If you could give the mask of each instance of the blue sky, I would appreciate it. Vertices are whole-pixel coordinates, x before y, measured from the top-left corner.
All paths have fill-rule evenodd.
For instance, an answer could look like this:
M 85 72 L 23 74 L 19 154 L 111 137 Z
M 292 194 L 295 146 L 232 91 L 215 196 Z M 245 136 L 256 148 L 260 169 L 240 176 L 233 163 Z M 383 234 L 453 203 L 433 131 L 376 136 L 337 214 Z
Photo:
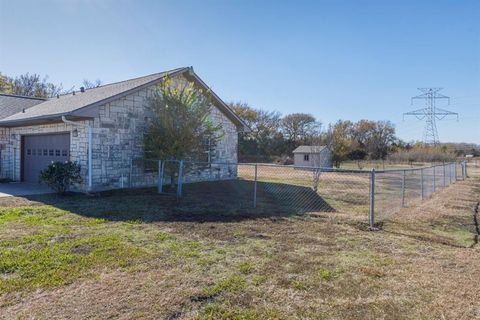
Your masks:
M 391 120 L 396 126 L 398 135 L 405 140 L 422 139 L 423 123 L 413 118 L 402 122 L 402 113 L 423 105 L 410 106 L 410 97 L 418 94 L 417 87 L 444 87 L 443 93 L 452 97 L 449 109 L 460 113 L 460 121 L 450 120 L 438 122 L 440 140 L 445 141 L 480 143 L 480 1 L 471 0 L 433 1 L 424 0 L 382 1 L 365 0 L 285 1 L 198 1 L 54 0 L 20 1 L 0 0 L 0 72 L 10 75 L 32 72 L 49 75 L 50 82 L 63 83 L 64 88 L 79 87 L 83 79 L 101 79 L 104 83 L 113 82 L 182 66 L 191 66 L 226 101 L 244 101 L 255 107 L 287 113 L 304 112 L 313 114 L 325 125 L 338 119 L 358 119 Z

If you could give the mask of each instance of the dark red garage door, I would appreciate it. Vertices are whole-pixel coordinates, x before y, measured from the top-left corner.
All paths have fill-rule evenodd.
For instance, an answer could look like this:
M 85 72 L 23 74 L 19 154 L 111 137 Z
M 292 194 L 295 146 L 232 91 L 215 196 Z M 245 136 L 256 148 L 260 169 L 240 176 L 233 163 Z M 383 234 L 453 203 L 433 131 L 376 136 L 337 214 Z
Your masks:
M 27 182 L 38 182 L 40 171 L 47 167 L 50 163 L 59 161 L 62 162 L 69 160 L 70 152 L 70 133 L 63 133 L 61 134 L 35 135 L 29 136 L 24 136 L 23 165 L 23 180 Z

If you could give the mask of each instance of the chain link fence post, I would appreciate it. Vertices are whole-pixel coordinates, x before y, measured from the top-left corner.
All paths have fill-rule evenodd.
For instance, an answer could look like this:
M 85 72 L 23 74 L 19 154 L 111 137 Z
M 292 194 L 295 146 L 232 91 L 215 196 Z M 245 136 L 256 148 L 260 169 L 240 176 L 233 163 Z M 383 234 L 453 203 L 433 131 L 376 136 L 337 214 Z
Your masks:
M 178 172 L 177 191 L 177 198 L 181 198 L 182 196 L 183 177 L 183 170 L 184 164 L 183 160 L 181 160 L 178 162 L 179 168 Z
M 450 184 L 452 184 L 454 182 L 453 173 L 454 172 L 451 162 L 449 165 L 450 180 Z
M 454 177 L 456 183 L 457 180 L 457 162 L 455 162 L 454 165 Z
M 406 180 L 406 172 L 407 171 L 403 170 L 402 181 L 402 207 L 405 207 L 405 196 Z
M 129 171 L 129 187 L 132 188 L 133 186 L 133 180 L 132 182 L 133 176 L 133 159 L 130 158 Z
M 456 181 L 456 163 L 452 163 L 451 167 L 452 169 L 452 182 L 455 183 Z
M 445 163 L 443 163 L 443 186 L 445 189 L 446 185 L 446 172 Z
M 423 167 L 421 170 L 420 168 L 421 174 L 421 198 L 423 201 L 425 197 L 424 188 L 424 172 Z
M 14 148 L 13 149 L 13 159 L 12 176 L 12 181 L 16 181 L 16 156 L 17 152 L 16 150 L 18 149 Z
M 162 193 L 163 192 L 163 188 L 164 170 L 164 161 L 160 160 L 158 160 L 158 176 L 157 187 L 157 191 L 158 193 Z
M 453 181 L 452 176 L 452 168 L 451 164 L 452 163 L 448 164 L 449 172 L 449 185 L 451 185 Z
M 256 208 L 257 204 L 257 171 L 258 167 L 257 164 L 255 164 L 254 169 L 254 183 L 253 200 L 253 208 Z
M 375 169 L 374 167 L 371 171 L 370 180 L 370 199 L 369 218 L 369 224 L 371 228 L 375 228 L 375 178 L 376 172 L 375 174 Z
M 434 163 L 433 168 L 433 191 L 435 194 L 436 190 L 436 167 Z
M 453 172 L 454 172 L 451 162 L 449 165 L 449 173 L 450 183 L 451 185 L 454 181 L 453 176 Z

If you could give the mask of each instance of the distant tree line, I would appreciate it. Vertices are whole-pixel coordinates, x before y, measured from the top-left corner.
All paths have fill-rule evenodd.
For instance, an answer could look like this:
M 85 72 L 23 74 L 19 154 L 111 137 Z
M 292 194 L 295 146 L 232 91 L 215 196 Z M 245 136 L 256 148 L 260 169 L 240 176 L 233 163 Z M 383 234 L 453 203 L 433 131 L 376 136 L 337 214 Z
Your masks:
M 239 161 L 246 162 L 254 161 L 257 162 L 264 162 L 279 161 L 288 157 L 295 148 L 300 145 L 305 145 L 318 143 L 321 135 L 321 124 L 313 115 L 302 113 L 294 113 L 284 116 L 276 111 L 267 111 L 260 109 L 254 108 L 245 103 L 238 102 L 229 104 L 233 110 L 251 129 L 250 133 L 241 134 L 239 138 Z
M 468 154 L 480 157 L 480 146 L 475 144 L 457 143 L 446 143 L 439 146 L 427 146 L 420 142 L 404 142 L 396 136 L 394 125 L 389 121 L 382 121 L 362 120 L 355 122 L 347 120 L 341 120 L 329 125 L 323 131 L 320 121 L 312 115 L 303 113 L 294 113 L 282 116 L 279 112 L 254 108 L 245 103 L 237 102 L 229 104 L 236 114 L 245 121 L 252 131 L 248 133 L 241 134 L 239 138 L 239 161 L 246 162 L 252 161 L 290 163 L 293 150 L 300 145 L 327 145 L 332 152 L 334 165 L 338 166 L 345 161 L 356 161 L 360 164 L 364 160 L 387 160 L 401 162 L 435 162 L 450 161 L 458 157 L 462 157 Z
M 393 124 L 389 121 L 381 121 L 361 120 L 357 122 L 353 122 L 348 120 L 339 120 L 336 123 L 329 125 L 328 129 L 322 137 L 323 142 L 332 150 L 333 162 L 338 167 L 342 161 L 353 160 L 357 161 L 364 160 L 385 160 L 389 154 L 403 147 L 403 143 L 395 135 L 395 129 Z
M 383 159 L 393 150 L 399 146 L 400 142 L 396 137 L 393 123 L 386 121 L 375 121 L 363 120 L 355 122 L 341 120 L 328 126 L 325 130 L 321 130 L 321 122 L 312 115 L 303 113 L 294 113 L 283 116 L 278 112 L 259 109 L 254 108 L 245 103 L 230 103 L 230 106 L 239 117 L 243 119 L 253 132 L 242 134 L 239 139 L 239 161 L 287 161 L 295 148 L 301 145 L 327 145 L 333 153 L 333 160 L 337 165 L 346 160 Z

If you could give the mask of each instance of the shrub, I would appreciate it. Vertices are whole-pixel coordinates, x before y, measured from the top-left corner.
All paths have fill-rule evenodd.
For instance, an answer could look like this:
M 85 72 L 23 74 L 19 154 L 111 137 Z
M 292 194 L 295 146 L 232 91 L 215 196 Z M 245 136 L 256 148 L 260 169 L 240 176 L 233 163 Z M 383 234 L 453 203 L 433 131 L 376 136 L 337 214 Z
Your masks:
M 56 162 L 52 163 L 45 169 L 41 171 L 40 176 L 40 182 L 44 183 L 59 194 L 65 194 L 73 184 L 83 182 L 80 173 L 80 165 L 75 162 L 68 161 L 66 162 Z

